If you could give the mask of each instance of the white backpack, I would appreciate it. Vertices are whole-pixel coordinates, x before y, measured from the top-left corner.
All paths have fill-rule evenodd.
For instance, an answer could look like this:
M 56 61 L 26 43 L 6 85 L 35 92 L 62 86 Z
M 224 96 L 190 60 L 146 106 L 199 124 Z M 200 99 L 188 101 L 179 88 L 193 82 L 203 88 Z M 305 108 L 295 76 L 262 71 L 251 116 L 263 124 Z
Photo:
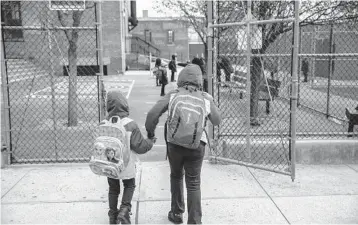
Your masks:
M 93 173 L 115 179 L 121 179 L 121 174 L 126 168 L 130 160 L 131 154 L 130 146 L 130 142 L 131 132 L 127 132 L 124 126 L 133 120 L 126 118 L 120 119 L 117 115 L 107 120 L 102 121 L 96 129 L 94 133 L 95 138 L 92 155 L 90 160 L 89 165 Z

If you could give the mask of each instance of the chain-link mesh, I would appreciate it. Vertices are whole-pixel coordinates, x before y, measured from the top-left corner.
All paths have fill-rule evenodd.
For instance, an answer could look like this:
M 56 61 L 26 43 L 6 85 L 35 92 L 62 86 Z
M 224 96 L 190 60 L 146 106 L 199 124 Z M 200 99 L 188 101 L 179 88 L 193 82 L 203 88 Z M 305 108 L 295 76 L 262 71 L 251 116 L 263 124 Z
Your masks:
M 98 108 L 98 83 L 96 74 L 99 70 L 96 48 L 97 39 L 95 3 L 86 1 L 85 8 L 74 9 L 75 4 L 71 4 L 71 9 L 66 10 L 66 1 L 57 2 L 57 10 L 49 9 L 49 1 L 1 1 L 2 18 L 4 23 L 2 30 L 3 34 L 10 107 L 11 137 L 11 155 L 12 163 L 33 162 L 57 162 L 84 161 L 89 159 L 92 140 L 92 130 L 94 125 L 98 124 L 99 117 Z M 84 7 L 80 3 L 77 7 Z
M 215 37 L 214 72 L 214 96 L 222 115 L 223 120 L 218 129 L 214 130 L 217 141 L 216 150 L 213 155 L 224 158 L 237 160 L 244 165 L 249 165 L 288 174 L 290 169 L 290 147 L 289 143 L 290 127 L 290 102 L 292 34 L 284 33 L 272 39 L 263 38 L 263 26 L 254 26 L 250 25 L 251 43 L 247 46 L 247 27 L 242 25 L 215 27 Z M 242 2 L 232 2 L 218 1 L 216 11 L 218 24 L 242 21 L 246 18 L 246 5 Z M 266 29 L 276 31 L 274 26 L 293 29 L 293 23 L 288 22 L 281 24 L 269 23 L 264 25 Z M 252 56 L 248 58 L 247 49 L 250 45 Z
M 297 116 L 298 118 L 297 130 L 299 137 L 321 138 L 327 138 L 338 137 L 341 139 L 350 136 L 356 139 L 357 137 L 358 126 L 349 128 L 349 121 L 352 124 L 358 124 L 358 78 L 357 74 L 358 68 L 358 25 L 352 21 L 342 23 L 334 23 L 317 26 L 301 27 L 301 42 L 300 49 L 302 56 L 300 62 L 299 109 Z M 346 107 L 349 113 L 346 112 Z M 348 131 L 353 132 L 348 134 Z
M 330 137 L 343 139 L 348 138 L 357 138 L 358 118 L 358 87 L 357 83 L 358 33 L 355 17 L 350 10 L 356 3 L 349 1 L 343 3 L 335 2 L 303 2 L 299 12 L 301 13 L 298 70 L 299 85 L 298 92 L 298 107 L 295 115 L 291 115 L 293 63 L 296 59 L 293 55 L 293 22 L 287 21 L 272 22 L 272 20 L 292 18 L 295 10 L 294 2 L 276 1 L 251 1 L 252 18 L 248 19 L 248 1 L 216 1 L 214 9 L 214 60 L 213 68 L 215 100 L 221 111 L 224 121 L 214 131 L 217 144 L 213 155 L 227 159 L 232 159 L 244 164 L 284 173 L 290 174 L 291 154 L 290 135 L 294 128 L 298 139 L 308 138 L 319 139 Z M 252 22 L 250 26 L 250 42 L 247 36 L 247 20 Z M 296 117 L 296 127 L 291 127 L 292 116 Z

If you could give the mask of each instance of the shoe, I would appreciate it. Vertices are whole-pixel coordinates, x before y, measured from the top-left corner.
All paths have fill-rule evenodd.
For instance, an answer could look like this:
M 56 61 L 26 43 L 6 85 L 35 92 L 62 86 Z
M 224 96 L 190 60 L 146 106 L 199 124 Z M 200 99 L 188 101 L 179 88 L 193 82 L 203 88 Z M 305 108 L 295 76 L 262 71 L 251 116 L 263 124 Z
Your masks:
M 160 94 L 160 96 L 165 96 L 165 94 Z
M 119 211 L 117 210 L 112 210 L 110 209 L 108 213 L 109 219 L 109 224 L 118 224 L 118 217 Z
M 130 217 L 131 213 L 129 209 L 126 207 L 124 207 L 119 210 L 118 219 L 119 224 L 131 224 Z
M 169 221 L 173 222 L 175 224 L 179 224 L 183 223 L 183 218 L 181 213 L 177 214 L 176 214 L 171 211 L 169 211 L 168 216 Z

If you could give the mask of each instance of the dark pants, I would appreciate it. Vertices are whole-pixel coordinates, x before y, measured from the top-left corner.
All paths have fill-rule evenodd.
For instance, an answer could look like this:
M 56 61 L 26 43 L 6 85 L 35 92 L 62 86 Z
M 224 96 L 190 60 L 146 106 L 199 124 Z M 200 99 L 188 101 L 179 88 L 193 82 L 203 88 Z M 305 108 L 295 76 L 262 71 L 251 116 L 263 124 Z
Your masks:
M 161 94 L 159 95 L 164 96 L 165 94 L 165 85 L 167 85 L 163 82 L 162 81 L 161 88 Z
M 108 179 L 109 189 L 108 196 L 109 206 L 110 210 L 115 211 L 117 211 L 118 203 L 118 199 L 120 192 L 120 180 L 109 178 Z M 135 178 L 131 178 L 133 179 L 122 180 L 124 188 L 120 208 L 127 207 L 130 212 L 132 204 L 131 203 L 132 199 L 135 189 Z
M 172 70 L 171 73 L 171 82 L 174 82 L 175 80 L 175 71 Z
M 184 213 L 185 209 L 184 199 L 183 192 L 183 176 L 185 170 L 185 179 L 187 191 L 188 224 L 201 224 L 202 215 L 201 202 L 201 189 L 200 185 L 201 181 L 201 172 L 202 164 L 205 152 L 205 145 L 202 141 L 198 149 L 194 150 L 179 146 L 174 144 L 168 143 L 168 156 L 170 164 L 171 172 L 170 178 L 171 188 L 171 210 L 175 213 Z
M 308 82 L 308 71 L 303 71 L 304 79 L 303 83 L 304 82 Z
M 207 79 L 203 79 L 203 91 L 208 93 L 208 80 Z

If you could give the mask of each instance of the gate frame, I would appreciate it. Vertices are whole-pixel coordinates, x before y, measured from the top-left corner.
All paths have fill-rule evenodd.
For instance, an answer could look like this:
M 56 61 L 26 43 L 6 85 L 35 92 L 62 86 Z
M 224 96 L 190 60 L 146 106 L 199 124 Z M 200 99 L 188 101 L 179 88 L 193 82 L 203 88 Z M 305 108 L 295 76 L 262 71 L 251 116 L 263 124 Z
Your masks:
M 283 22 L 293 22 L 293 39 L 291 69 L 291 85 L 290 108 L 290 123 L 289 140 L 290 168 L 290 172 L 283 172 L 263 167 L 250 163 L 246 163 L 236 160 L 209 155 L 209 159 L 214 161 L 218 160 L 263 170 L 291 176 L 293 182 L 295 178 L 296 148 L 296 121 L 297 111 L 298 89 L 298 71 L 299 35 L 299 21 L 300 23 L 299 13 L 300 1 L 294 1 L 294 18 L 253 21 L 251 19 L 251 4 L 252 0 L 248 0 L 247 9 L 248 7 L 247 19 L 242 22 L 227 23 L 219 24 L 213 24 L 213 19 L 214 15 L 213 10 L 213 5 L 215 0 L 211 1 L 207 0 L 208 8 L 208 64 L 207 68 L 208 74 L 208 85 L 209 93 L 213 96 L 213 72 L 216 66 L 213 59 L 214 50 L 213 49 L 213 41 L 215 43 L 214 34 L 215 28 L 233 26 L 246 26 L 247 32 L 247 54 L 246 52 L 247 60 L 247 81 L 246 92 L 249 97 L 251 92 L 250 79 L 250 67 L 252 54 L 251 49 L 251 43 L 250 26 L 253 25 Z M 250 101 L 248 101 L 247 109 L 248 119 L 247 127 L 250 129 Z M 250 153 L 250 141 L 251 133 L 247 132 L 246 140 L 249 153 Z M 210 127 L 209 131 L 214 131 Z M 213 138 L 213 134 L 209 136 Z

